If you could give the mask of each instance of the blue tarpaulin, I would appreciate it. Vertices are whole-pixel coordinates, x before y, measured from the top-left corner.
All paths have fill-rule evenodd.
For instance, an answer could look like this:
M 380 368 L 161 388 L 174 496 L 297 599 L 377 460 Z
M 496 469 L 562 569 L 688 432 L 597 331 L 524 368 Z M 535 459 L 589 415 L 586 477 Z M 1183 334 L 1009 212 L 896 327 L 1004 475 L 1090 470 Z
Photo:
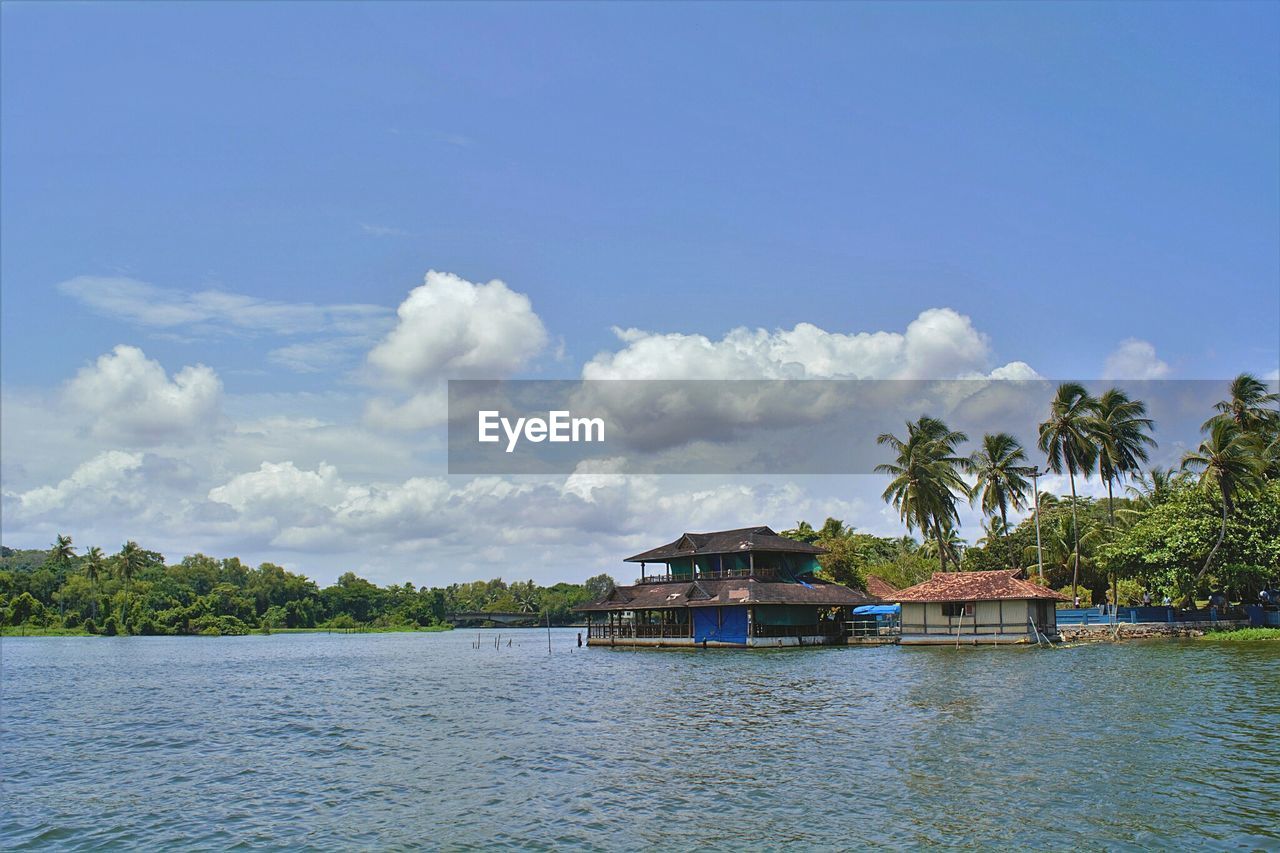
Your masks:
M 702 607 L 692 609 L 694 622 L 693 626 L 695 643 L 704 640 L 745 644 L 747 636 L 747 610 L 745 606 L 738 607 Z
M 855 615 L 894 615 L 898 614 L 900 610 L 900 605 L 865 605 L 856 607 L 851 611 Z

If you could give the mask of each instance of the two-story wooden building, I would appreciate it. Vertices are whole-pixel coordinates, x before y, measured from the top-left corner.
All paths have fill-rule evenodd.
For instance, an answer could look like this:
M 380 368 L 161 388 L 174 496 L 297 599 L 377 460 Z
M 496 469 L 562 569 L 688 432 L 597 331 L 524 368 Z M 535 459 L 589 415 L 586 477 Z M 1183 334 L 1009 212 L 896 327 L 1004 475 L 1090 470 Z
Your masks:
M 588 619 L 588 644 L 667 647 L 774 647 L 842 643 L 849 608 L 874 601 L 862 592 L 814 577 L 823 548 L 779 536 L 766 526 L 708 533 L 686 533 L 675 541 L 625 559 L 640 564 L 641 575 L 634 585 L 617 587 L 601 599 L 578 608 Z

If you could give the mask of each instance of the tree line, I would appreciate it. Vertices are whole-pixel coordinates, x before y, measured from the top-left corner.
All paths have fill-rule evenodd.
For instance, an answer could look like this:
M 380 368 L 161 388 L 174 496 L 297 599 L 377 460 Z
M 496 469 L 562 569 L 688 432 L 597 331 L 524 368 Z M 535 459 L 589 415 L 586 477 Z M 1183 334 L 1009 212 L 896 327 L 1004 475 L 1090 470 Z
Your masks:
M 1033 502 L 1031 477 L 1044 474 L 1031 464 L 1027 449 L 1010 433 L 986 434 L 969 454 L 960 450 L 970 437 L 927 415 L 907 424 L 905 435 L 882 434 L 877 441 L 891 450 L 894 458 L 875 469 L 891 478 L 882 498 L 897 510 L 909 533 L 919 532 L 927 544 L 916 549 L 914 540 L 851 539 L 853 532 L 831 519 L 815 540 L 832 550 L 825 562 L 852 583 L 873 564 L 902 581 L 921 575 L 920 556 L 930 556 L 942 571 L 1036 565 L 1041 552 L 1051 585 L 1070 577 L 1070 596 L 1077 597 L 1083 580 L 1093 600 L 1103 597 L 1110 579 L 1113 599 L 1119 600 L 1121 580 L 1189 602 L 1207 585 L 1238 590 L 1241 595 L 1280 581 L 1280 496 L 1280 397 L 1253 375 L 1240 374 L 1202 426 L 1203 439 L 1195 450 L 1185 453 L 1178 469 L 1143 469 L 1156 445 L 1145 403 L 1114 387 L 1095 397 L 1080 383 L 1060 384 L 1038 429 L 1037 447 L 1049 472 L 1068 476 L 1070 496 L 1040 494 L 1041 550 L 1036 550 L 1032 516 L 1011 529 L 1008 513 L 1026 511 Z M 988 522 L 978 548 L 968 548 L 958 532 L 960 501 L 979 507 Z M 1107 487 L 1104 505 L 1078 495 L 1077 481 L 1097 475 Z M 786 532 L 803 538 L 813 527 L 807 529 Z
M 252 567 L 235 557 L 220 559 L 197 553 L 169 566 L 162 555 L 131 541 L 109 556 L 96 546 L 79 555 L 70 535 L 58 535 L 49 550 L 16 550 L 0 546 L 0 616 L 6 625 L 80 633 L 163 635 L 230 635 L 291 629 L 374 630 L 444 629 L 455 614 L 466 612 L 517 612 L 558 625 L 575 621 L 574 607 L 611 589 L 614 581 L 603 573 L 582 584 L 560 583 L 543 588 L 530 580 L 509 583 L 499 579 L 432 587 L 404 584 L 379 586 L 348 571 L 323 589 L 312 579 L 268 562 Z

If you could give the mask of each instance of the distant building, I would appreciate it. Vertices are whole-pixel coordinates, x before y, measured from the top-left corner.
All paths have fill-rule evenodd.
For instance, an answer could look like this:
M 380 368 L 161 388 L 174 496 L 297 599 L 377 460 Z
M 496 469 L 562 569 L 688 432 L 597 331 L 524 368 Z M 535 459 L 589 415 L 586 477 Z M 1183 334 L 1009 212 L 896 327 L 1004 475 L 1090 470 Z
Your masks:
M 686 533 L 675 541 L 625 559 L 640 564 L 641 576 L 634 585 L 617 587 L 601 599 L 578 608 L 588 619 L 588 644 L 677 647 L 770 647 L 843 643 L 850 609 L 873 601 L 863 592 L 815 578 L 818 557 L 825 549 L 780 536 L 764 526 L 708 533 Z M 653 573 L 650 564 L 662 566 L 658 573 Z
M 1058 635 L 1055 613 L 1057 601 L 1067 600 L 1065 596 L 1023 578 L 1021 570 L 944 573 L 936 571 L 930 580 L 897 592 L 894 599 L 901 604 L 901 644 L 1008 643 L 1036 642 L 1039 637 L 1056 639 Z

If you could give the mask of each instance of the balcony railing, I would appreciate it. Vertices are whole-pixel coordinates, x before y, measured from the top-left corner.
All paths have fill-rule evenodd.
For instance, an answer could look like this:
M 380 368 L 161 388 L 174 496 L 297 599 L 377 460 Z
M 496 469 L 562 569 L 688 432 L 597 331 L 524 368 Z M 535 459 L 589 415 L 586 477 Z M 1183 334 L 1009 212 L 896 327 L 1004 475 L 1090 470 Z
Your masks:
M 688 625 L 671 624 L 667 625 L 635 625 L 627 623 L 618 624 L 598 623 L 588 624 L 588 638 L 610 639 L 651 638 L 663 639 L 668 638 L 687 638 L 691 636 Z
M 755 578 L 763 580 L 771 580 L 776 579 L 780 576 L 780 572 L 777 568 L 769 567 L 757 567 L 753 569 L 733 569 L 698 571 L 696 575 L 684 574 L 671 574 L 647 575 L 636 580 L 636 585 L 682 582 L 688 583 L 693 581 L 706 579 Z

